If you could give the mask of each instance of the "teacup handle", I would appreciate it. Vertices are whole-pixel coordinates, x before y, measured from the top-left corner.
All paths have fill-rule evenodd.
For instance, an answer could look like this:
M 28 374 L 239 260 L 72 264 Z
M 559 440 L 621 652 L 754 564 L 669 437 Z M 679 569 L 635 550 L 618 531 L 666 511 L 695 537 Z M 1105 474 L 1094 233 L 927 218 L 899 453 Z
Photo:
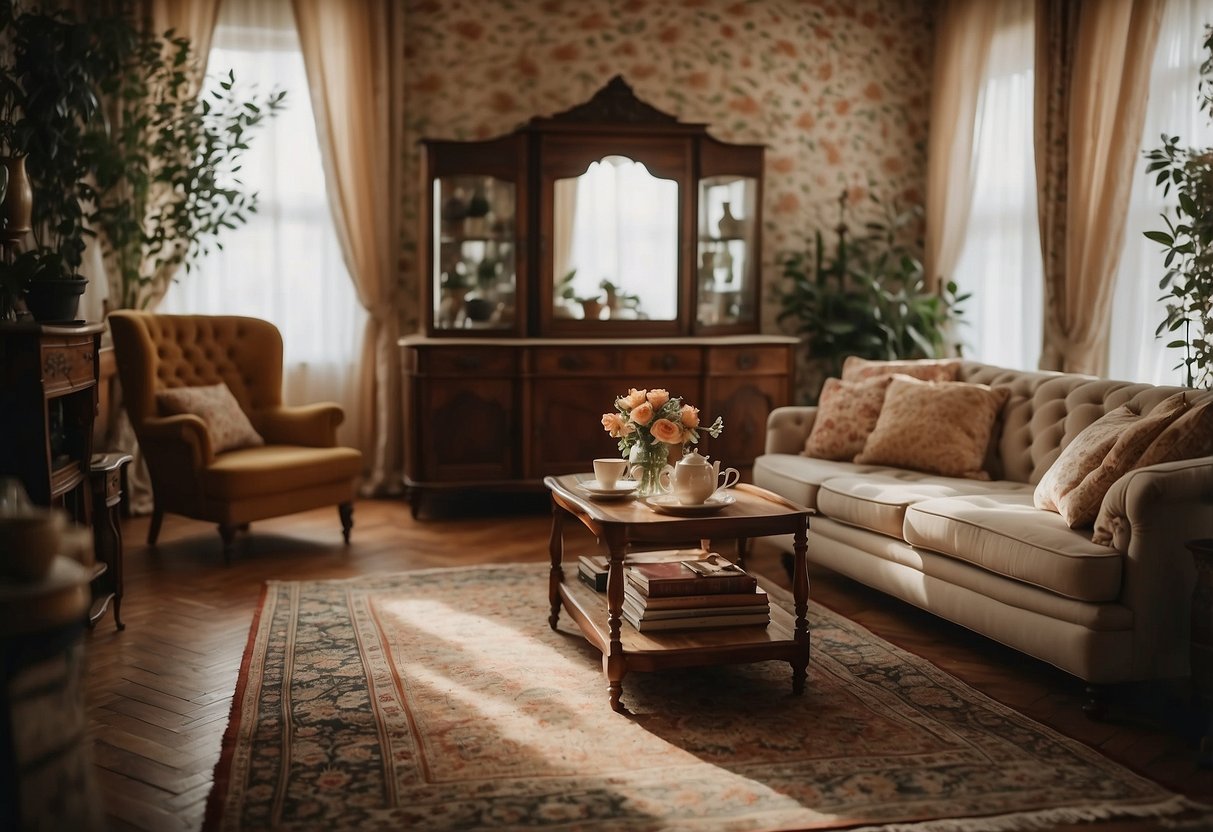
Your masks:
M 723 478 L 723 482 L 718 486 L 717 491 L 726 489 L 736 484 L 740 478 L 739 470 L 730 466 L 723 471 L 718 475 Z

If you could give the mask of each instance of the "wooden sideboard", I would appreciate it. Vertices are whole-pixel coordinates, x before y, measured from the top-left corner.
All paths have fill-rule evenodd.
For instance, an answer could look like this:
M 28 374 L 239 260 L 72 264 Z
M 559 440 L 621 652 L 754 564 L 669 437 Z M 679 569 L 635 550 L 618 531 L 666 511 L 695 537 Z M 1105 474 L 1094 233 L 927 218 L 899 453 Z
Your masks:
M 602 428 L 601 417 L 627 389 L 660 387 L 698 407 L 705 422 L 721 415 L 725 428 L 719 439 L 702 436 L 700 450 L 748 475 L 753 459 L 763 451 L 766 417 L 773 408 L 789 403 L 796 338 L 758 335 L 622 339 L 432 338 L 419 335 L 403 338 L 405 479 L 415 515 L 426 491 L 490 488 L 540 488 L 543 477 L 591 470 L 592 458 L 618 454 L 615 442 Z

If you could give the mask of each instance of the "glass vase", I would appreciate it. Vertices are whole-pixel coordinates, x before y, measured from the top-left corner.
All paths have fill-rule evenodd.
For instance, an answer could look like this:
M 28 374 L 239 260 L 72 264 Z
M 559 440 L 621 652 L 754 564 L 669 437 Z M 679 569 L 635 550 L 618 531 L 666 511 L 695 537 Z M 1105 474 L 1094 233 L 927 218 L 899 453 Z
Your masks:
M 668 465 L 669 447 L 666 443 L 647 444 L 642 442 L 632 446 L 629 456 L 629 468 L 632 478 L 637 481 L 636 495 L 641 498 L 663 494 L 668 491 L 668 478 L 673 469 Z

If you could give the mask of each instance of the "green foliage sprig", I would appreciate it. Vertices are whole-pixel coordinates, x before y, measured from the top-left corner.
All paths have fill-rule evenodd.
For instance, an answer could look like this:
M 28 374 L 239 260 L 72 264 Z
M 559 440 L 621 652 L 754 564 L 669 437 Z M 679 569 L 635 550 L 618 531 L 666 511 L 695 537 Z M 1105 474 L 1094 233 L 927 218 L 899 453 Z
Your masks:
M 853 234 L 847 220 L 847 194 L 843 192 L 838 201 L 838 221 L 833 248 L 828 250 L 821 229 L 814 232 L 811 248 L 781 255 L 782 282 L 775 291 L 781 310 L 776 320 L 793 322 L 795 332 L 805 338 L 809 356 L 824 376 L 839 376 L 843 360 L 851 354 L 871 359 L 936 358 L 958 348 L 955 331 L 963 315 L 962 303 L 971 297 L 950 280 L 938 293 L 927 288 L 922 264 L 905 240 L 917 225 L 922 208 L 899 209 L 896 205 L 881 206 L 885 216 L 879 221 L 865 223 L 862 234 Z
M 1168 342 L 1167 347 L 1184 349 L 1184 358 L 1174 369 L 1184 369 L 1187 386 L 1213 387 L 1213 148 L 1185 148 L 1179 146 L 1179 137 L 1163 134 L 1161 147 L 1146 152 L 1148 174 L 1155 174 L 1155 185 L 1162 187 L 1164 197 L 1175 191 L 1174 220 L 1165 210 L 1162 215 L 1167 231 L 1145 231 L 1145 236 L 1164 247 L 1166 271 L 1159 284 L 1167 314 L 1154 332 L 1157 338 L 1169 333 L 1181 335 Z M 1203 47 L 1211 53 L 1201 65 L 1198 93 L 1201 111 L 1213 117 L 1213 27 L 1209 27 Z

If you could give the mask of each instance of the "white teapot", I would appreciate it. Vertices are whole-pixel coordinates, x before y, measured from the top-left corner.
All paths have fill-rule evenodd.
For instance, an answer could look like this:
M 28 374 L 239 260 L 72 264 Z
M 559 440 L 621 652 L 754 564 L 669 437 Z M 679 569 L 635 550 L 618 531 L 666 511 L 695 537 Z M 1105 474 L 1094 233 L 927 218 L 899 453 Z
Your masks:
M 722 474 L 719 461 L 711 462 L 695 450 L 683 456 L 674 467 L 674 471 L 671 477 L 671 491 L 681 505 L 702 505 L 720 488 L 726 488 L 736 483 L 739 478 L 739 471 L 734 468 L 727 468 Z M 724 479 L 723 484 L 720 479 L 723 474 Z

